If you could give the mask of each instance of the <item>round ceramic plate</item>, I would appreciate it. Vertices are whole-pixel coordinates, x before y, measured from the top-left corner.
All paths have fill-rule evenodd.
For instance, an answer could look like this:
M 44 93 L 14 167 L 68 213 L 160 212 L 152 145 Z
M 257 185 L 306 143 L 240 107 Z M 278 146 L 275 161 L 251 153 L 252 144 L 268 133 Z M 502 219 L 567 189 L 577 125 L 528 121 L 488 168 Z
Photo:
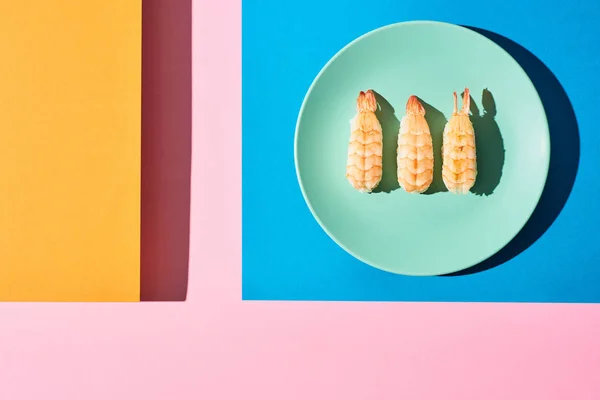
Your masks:
M 548 124 L 541 100 L 526 73 L 510 55 L 489 39 L 467 28 L 445 23 L 422 21 L 393 24 L 373 31 L 351 42 L 330 60 L 313 82 L 303 102 L 296 127 L 295 160 L 298 179 L 306 203 L 319 224 L 336 243 L 359 260 L 382 270 L 407 275 L 440 275 L 459 271 L 479 263 L 503 248 L 524 226 L 538 203 L 547 177 L 550 152 Z M 345 177 L 345 171 L 351 120 L 356 112 L 356 101 L 359 91 L 375 90 L 379 108 L 376 114 L 383 127 L 383 178 L 378 188 L 371 194 L 356 192 Z M 411 94 L 417 95 L 425 107 L 434 145 L 434 181 L 425 194 L 408 194 L 399 187 L 396 177 L 396 152 L 399 121 L 404 114 L 407 100 Z M 453 92 L 462 93 L 465 87 L 470 88 L 472 120 L 475 130 L 478 167 L 477 182 L 467 195 L 453 195 L 446 190 L 441 178 L 441 149 L 443 128 L 453 109 Z

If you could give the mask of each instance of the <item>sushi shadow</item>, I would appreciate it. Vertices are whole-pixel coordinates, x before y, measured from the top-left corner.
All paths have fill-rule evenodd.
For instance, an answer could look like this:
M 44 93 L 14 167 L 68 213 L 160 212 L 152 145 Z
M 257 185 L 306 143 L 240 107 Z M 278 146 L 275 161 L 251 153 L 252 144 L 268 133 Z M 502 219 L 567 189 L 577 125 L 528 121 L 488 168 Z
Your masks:
M 533 83 L 542 101 L 548 122 L 550 137 L 551 155 L 547 179 L 539 202 L 532 215 L 523 228 L 504 248 L 481 263 L 462 271 L 442 276 L 462 276 L 483 272 L 508 262 L 534 244 L 549 228 L 554 222 L 562 210 L 572 190 L 578 170 L 580 154 L 580 141 L 578 124 L 572 105 L 564 89 L 556 77 L 545 64 L 525 48 L 513 41 L 503 36 L 483 29 L 466 26 L 467 28 L 479 33 L 493 41 L 509 53 L 524 69 Z
M 501 180 L 505 157 L 505 151 L 504 144 L 500 129 L 495 120 L 497 111 L 493 95 L 488 89 L 483 89 L 481 104 L 483 108 L 483 115 L 481 115 L 478 107 L 471 95 L 470 100 L 470 109 L 471 113 L 470 118 L 475 132 L 475 136 L 477 153 L 477 178 L 474 185 L 470 191 L 475 194 L 481 196 L 491 196 Z
M 382 127 L 383 134 L 382 177 L 380 184 L 373 190 L 373 193 L 390 193 L 395 190 L 400 188 L 397 178 L 396 168 L 396 154 L 398 133 L 399 133 L 400 122 L 396 116 L 393 106 L 379 93 L 374 90 L 373 91 L 379 106 L 376 111 L 376 115 Z
M 431 185 L 423 194 L 426 195 L 430 195 L 448 191 L 442 179 L 442 157 L 441 150 L 443 138 L 443 133 L 447 120 L 442 112 L 429 104 L 421 98 L 417 96 L 418 100 L 423 106 L 425 110 L 425 118 L 429 127 L 432 140 L 433 153 L 434 153 L 433 177 Z

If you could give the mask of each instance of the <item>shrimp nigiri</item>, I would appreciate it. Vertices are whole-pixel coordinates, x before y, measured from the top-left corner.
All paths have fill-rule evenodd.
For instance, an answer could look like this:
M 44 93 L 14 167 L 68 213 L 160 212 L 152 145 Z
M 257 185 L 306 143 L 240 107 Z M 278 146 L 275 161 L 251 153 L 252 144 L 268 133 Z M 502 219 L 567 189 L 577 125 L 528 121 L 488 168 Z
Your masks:
M 422 193 L 426 191 L 432 183 L 434 158 L 433 152 L 432 139 L 429 126 L 425 118 L 425 109 L 415 95 L 409 97 L 406 107 L 406 115 L 402 117 L 398 138 L 397 155 L 397 177 L 399 185 L 407 192 L 412 193 Z
M 443 164 L 442 169 L 442 177 L 445 185 L 449 192 L 456 194 L 466 194 L 473 186 L 475 182 L 477 174 L 476 149 L 475 142 L 475 132 L 471 121 L 469 117 L 470 107 L 470 93 L 468 88 L 465 88 L 462 109 L 458 111 L 457 104 L 457 95 L 454 91 L 454 106 L 452 115 L 445 127 L 443 134 L 442 157 Z
M 373 91 L 368 90 L 365 92 L 361 91 L 357 99 L 357 113 L 354 118 L 350 121 L 351 127 L 351 131 L 348 148 L 346 171 L 346 178 L 354 188 L 360 192 L 369 193 L 378 186 L 382 178 L 382 141 L 383 137 L 381 125 L 375 114 L 377 107 L 377 102 Z

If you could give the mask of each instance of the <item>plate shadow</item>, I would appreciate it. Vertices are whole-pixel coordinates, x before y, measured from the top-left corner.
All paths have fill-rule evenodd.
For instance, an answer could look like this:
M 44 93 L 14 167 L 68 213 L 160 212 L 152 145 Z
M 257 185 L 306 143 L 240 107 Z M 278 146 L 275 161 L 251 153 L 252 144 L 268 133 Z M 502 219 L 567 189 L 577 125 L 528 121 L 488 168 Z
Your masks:
M 503 36 L 483 29 L 467 26 L 466 27 L 490 39 L 507 51 L 521 66 L 526 72 L 533 83 L 542 101 L 549 124 L 551 153 L 548 177 L 539 202 L 531 217 L 516 237 L 497 253 L 479 264 L 465 270 L 442 276 L 462 276 L 482 272 L 503 264 L 520 254 L 532 245 L 546 232 L 556 219 L 562 210 L 572 190 L 579 166 L 580 150 L 579 130 L 575 113 L 567 94 L 558 80 L 545 64 L 525 48 L 513 41 Z
M 191 94 L 191 0 L 172 1 L 144 0 L 142 10 L 142 140 L 141 185 L 141 283 L 141 301 L 185 301 L 187 292 L 188 280 L 190 208 L 191 144 L 192 121 Z

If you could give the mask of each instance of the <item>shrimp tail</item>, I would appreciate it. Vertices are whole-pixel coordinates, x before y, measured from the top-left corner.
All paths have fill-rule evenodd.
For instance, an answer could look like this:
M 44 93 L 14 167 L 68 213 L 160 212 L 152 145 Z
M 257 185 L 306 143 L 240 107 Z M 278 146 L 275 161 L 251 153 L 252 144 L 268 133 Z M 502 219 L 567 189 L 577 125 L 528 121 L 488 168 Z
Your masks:
M 453 92 L 453 99 L 454 97 L 453 104 L 453 114 L 456 115 L 458 111 L 457 104 L 457 93 L 455 92 Z
M 373 91 L 369 89 L 365 92 L 366 91 L 361 91 L 357 99 L 357 112 L 367 112 L 365 111 L 374 112 L 377 110 L 377 102 Z
M 406 106 L 406 114 L 409 115 L 419 115 L 424 116 L 426 112 L 424 106 L 420 103 L 416 95 L 411 95 L 408 100 Z
M 470 111 L 470 92 L 468 88 L 465 88 L 463 96 L 463 102 L 462 113 L 466 115 L 469 115 Z

